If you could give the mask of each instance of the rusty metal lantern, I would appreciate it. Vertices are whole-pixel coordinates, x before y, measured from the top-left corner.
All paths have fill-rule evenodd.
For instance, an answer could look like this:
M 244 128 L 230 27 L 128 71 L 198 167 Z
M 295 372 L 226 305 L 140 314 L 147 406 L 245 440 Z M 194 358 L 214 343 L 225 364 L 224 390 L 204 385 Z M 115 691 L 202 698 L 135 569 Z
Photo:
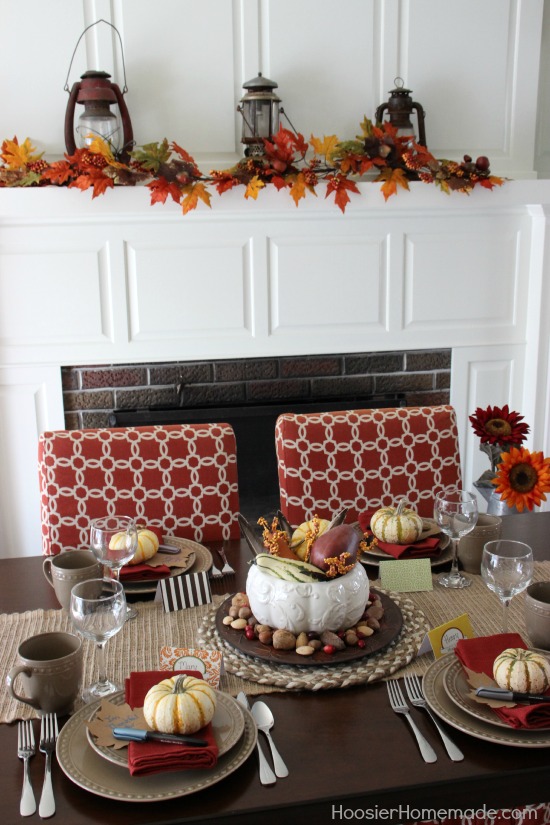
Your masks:
M 65 91 L 69 92 L 68 80 L 76 51 L 85 32 L 102 21 L 112 27 L 119 37 L 122 55 L 122 63 L 124 75 L 124 85 L 122 92 L 117 84 L 110 81 L 111 75 L 104 71 L 92 70 L 86 71 L 81 77 L 79 82 L 74 83 L 70 91 L 65 117 L 65 143 L 68 154 L 72 155 L 77 147 L 76 132 L 79 148 L 88 145 L 97 137 L 102 138 L 110 147 L 114 155 L 123 159 L 128 158 L 128 151 L 133 144 L 133 132 L 129 113 L 123 96 L 127 91 L 122 42 L 118 30 L 108 21 L 98 20 L 83 31 L 76 45 L 69 68 L 65 85 Z M 85 108 L 75 127 L 74 120 L 76 102 Z M 118 115 L 109 108 L 114 104 L 118 105 Z
M 404 82 L 402 78 L 398 77 L 394 80 L 395 88 L 389 92 L 390 97 L 387 103 L 381 104 L 376 110 L 375 117 L 377 123 L 382 123 L 384 112 L 388 111 L 389 121 L 397 129 L 400 136 L 412 136 L 419 145 L 426 146 L 425 127 L 425 114 L 422 106 L 411 99 L 412 91 L 404 87 Z M 418 126 L 418 137 L 416 137 L 414 127 L 410 117 L 416 111 Z
M 245 155 L 261 155 L 264 151 L 263 139 L 270 140 L 279 130 L 279 117 L 282 110 L 279 106 L 281 100 L 274 90 L 279 86 L 276 82 L 264 77 L 259 73 L 257 77 L 242 84 L 246 92 L 237 108 L 243 119 L 241 142 L 245 145 Z

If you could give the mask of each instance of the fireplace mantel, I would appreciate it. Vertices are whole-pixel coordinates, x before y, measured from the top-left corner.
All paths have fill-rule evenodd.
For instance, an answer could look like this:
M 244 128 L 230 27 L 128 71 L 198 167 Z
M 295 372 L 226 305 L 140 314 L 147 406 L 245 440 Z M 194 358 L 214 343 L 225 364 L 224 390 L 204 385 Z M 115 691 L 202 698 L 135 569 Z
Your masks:
M 548 397 L 550 266 L 547 218 L 550 202 L 550 181 L 509 181 L 498 190 L 448 195 L 419 182 L 385 202 L 377 183 L 361 182 L 344 215 L 322 191 L 295 206 L 288 193 L 262 190 L 257 201 L 246 201 L 239 189 L 213 198 L 211 206 L 183 216 L 176 204 L 150 206 L 148 190 L 122 187 L 93 200 L 89 193 L 52 187 L 35 190 L 0 189 L 0 397 L 2 468 L 0 475 L 0 517 L 4 539 L 0 556 L 40 554 L 35 442 L 39 431 L 64 427 L 60 367 L 66 365 L 91 365 L 354 352 L 452 348 L 451 401 L 457 409 L 465 480 L 469 486 L 486 467 L 468 425 L 467 415 L 478 405 L 510 403 L 531 424 L 530 446 L 550 452 Z

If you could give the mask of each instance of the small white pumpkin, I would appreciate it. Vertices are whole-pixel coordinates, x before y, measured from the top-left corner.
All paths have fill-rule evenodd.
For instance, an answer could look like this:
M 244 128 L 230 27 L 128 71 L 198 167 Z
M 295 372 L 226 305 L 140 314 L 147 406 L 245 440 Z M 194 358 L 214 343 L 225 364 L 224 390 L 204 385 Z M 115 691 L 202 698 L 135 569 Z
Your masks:
M 533 651 L 526 650 L 519 648 L 507 648 L 495 660 L 493 666 L 493 676 L 499 687 L 513 691 L 540 694 L 545 693 L 550 686 L 550 663 L 546 657 Z
M 397 544 L 401 545 L 413 543 L 419 539 L 423 529 L 423 520 L 415 511 L 406 507 L 407 503 L 403 498 L 399 503 L 397 508 L 389 507 L 382 508 L 376 511 L 371 518 L 370 527 L 374 536 L 381 541 L 391 544 Z
M 130 565 L 136 565 L 147 561 L 157 553 L 160 543 L 158 537 L 153 531 L 146 529 L 140 529 L 138 532 L 138 546 L 133 558 L 127 563 Z M 111 549 L 117 549 L 125 547 L 128 539 L 125 531 L 114 535 L 111 539 L 109 545 Z
M 203 680 L 190 676 L 179 675 L 164 680 L 151 688 L 147 693 L 144 701 L 143 710 L 145 720 L 151 729 L 167 733 L 192 734 L 201 729 L 211 721 L 214 715 L 216 707 L 216 698 L 215 691 Z

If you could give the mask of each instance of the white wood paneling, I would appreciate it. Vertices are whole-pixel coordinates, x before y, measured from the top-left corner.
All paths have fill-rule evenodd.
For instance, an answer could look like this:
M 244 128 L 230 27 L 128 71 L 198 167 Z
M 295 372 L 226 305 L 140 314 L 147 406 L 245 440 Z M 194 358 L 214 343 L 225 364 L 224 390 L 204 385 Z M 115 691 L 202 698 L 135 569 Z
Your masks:
M 2 469 L 0 476 L 0 523 L 2 527 L 2 545 L 0 549 L 0 557 L 5 558 L 41 554 L 41 535 L 39 501 L 37 452 L 38 435 L 42 430 L 62 428 L 64 423 L 60 370 L 53 367 L 30 366 L 25 368 L 0 368 L 0 462 Z

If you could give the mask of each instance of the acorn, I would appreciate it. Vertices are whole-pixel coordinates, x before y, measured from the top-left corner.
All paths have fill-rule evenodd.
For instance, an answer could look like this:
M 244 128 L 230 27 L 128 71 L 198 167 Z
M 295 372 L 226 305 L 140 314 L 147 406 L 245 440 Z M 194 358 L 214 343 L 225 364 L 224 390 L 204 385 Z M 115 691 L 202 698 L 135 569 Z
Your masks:
M 482 172 L 486 172 L 489 170 L 490 164 L 489 158 L 485 156 L 481 156 L 476 159 L 475 164 L 477 169 Z

